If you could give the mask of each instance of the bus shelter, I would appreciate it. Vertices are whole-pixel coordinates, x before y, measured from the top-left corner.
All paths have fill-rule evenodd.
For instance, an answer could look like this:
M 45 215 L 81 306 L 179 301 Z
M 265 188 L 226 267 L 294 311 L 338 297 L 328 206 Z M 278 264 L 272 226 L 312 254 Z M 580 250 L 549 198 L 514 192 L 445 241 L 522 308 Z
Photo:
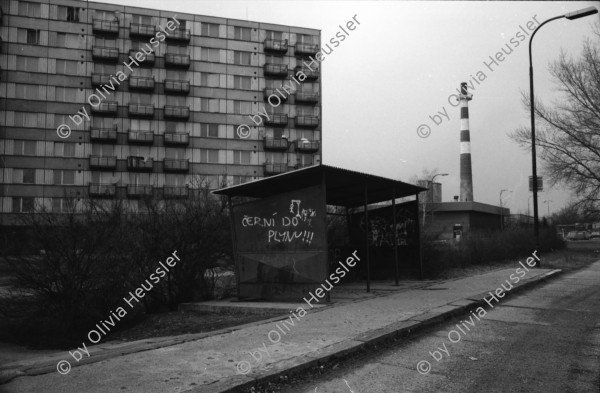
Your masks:
M 362 238 L 351 243 L 358 251 L 360 269 L 366 272 L 366 289 L 370 292 L 371 276 L 371 257 L 374 247 L 388 246 L 392 253 L 396 284 L 398 280 L 399 265 L 398 250 L 406 238 L 401 233 L 406 233 L 410 223 L 413 252 L 422 276 L 418 219 L 418 194 L 426 189 L 414 185 L 391 179 L 325 165 L 317 165 L 269 177 L 248 183 L 228 187 L 213 191 L 214 194 L 227 196 L 232 228 L 234 258 L 236 271 L 238 297 L 282 301 L 297 301 L 318 288 L 330 277 L 332 268 L 328 262 L 327 221 L 327 206 L 343 206 L 349 227 L 354 220 L 362 230 Z M 403 205 L 402 212 L 405 222 L 398 222 L 396 199 L 414 196 L 414 201 Z M 385 207 L 386 214 L 373 214 L 369 219 L 370 205 L 388 202 L 391 206 Z

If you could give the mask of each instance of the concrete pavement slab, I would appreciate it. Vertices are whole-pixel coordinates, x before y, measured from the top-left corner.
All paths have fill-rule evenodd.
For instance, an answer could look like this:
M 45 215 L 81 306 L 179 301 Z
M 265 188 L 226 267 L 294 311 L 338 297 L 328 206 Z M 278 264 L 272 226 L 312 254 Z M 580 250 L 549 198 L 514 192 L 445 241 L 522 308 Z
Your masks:
M 68 375 L 61 375 L 54 371 L 43 375 L 19 377 L 2 387 L 7 393 L 38 390 L 42 385 L 45 392 L 85 391 L 89 393 L 126 390 L 137 392 L 222 392 L 233 391 L 239 386 L 270 378 L 315 364 L 333 356 L 343 356 L 403 331 L 418 329 L 433 319 L 441 320 L 462 310 L 472 301 L 483 301 L 479 295 L 495 289 L 515 271 L 513 267 L 475 276 L 424 286 L 409 286 L 398 292 L 390 292 L 362 300 L 337 304 L 317 310 L 306 305 L 307 314 L 298 319 L 290 315 L 288 321 L 272 320 L 197 338 L 189 337 L 179 342 L 177 338 L 156 343 L 161 348 L 152 348 L 152 344 L 142 343 L 143 351 L 121 355 L 118 350 L 112 349 L 114 356 L 103 356 L 99 363 L 76 365 Z M 548 277 L 549 270 L 536 269 L 527 273 L 534 282 Z M 238 371 L 240 363 L 246 365 L 247 375 L 241 375 Z M 100 353 L 92 352 L 92 357 L 101 358 Z M 105 346 L 103 351 L 112 351 Z M 69 357 L 66 351 L 63 358 Z

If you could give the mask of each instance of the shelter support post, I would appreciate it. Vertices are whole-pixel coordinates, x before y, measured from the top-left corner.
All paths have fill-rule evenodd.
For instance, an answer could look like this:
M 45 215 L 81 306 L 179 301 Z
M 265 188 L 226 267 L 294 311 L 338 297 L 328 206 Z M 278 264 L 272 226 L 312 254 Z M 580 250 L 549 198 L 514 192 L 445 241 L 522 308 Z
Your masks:
M 418 239 L 419 245 L 418 250 L 419 270 L 420 268 L 419 272 L 420 280 L 424 278 L 423 270 L 422 255 L 423 243 L 421 233 L 422 232 L 418 222 L 417 222 L 416 226 L 417 234 L 416 238 Z M 415 207 L 417 216 L 418 218 L 419 200 L 419 196 L 420 195 L 416 194 L 416 202 L 417 202 Z
M 367 286 L 367 293 L 371 292 L 370 291 L 370 264 L 369 241 L 369 233 L 371 229 L 368 213 L 368 186 L 365 180 L 364 187 L 364 205 L 365 227 L 365 246 L 366 252 Z
M 236 247 L 237 243 L 236 238 L 236 233 L 234 219 L 233 208 L 232 203 L 231 196 L 228 195 L 228 204 L 230 220 L 232 239 L 232 250 L 235 268 L 237 294 L 238 300 L 240 297 L 240 272 L 239 259 L 237 255 Z
M 395 269 L 395 285 L 398 286 L 399 284 L 399 270 L 398 249 L 397 238 L 396 215 L 396 207 L 395 187 L 393 190 L 392 206 L 393 224 L 392 234 L 393 234 L 394 257 Z

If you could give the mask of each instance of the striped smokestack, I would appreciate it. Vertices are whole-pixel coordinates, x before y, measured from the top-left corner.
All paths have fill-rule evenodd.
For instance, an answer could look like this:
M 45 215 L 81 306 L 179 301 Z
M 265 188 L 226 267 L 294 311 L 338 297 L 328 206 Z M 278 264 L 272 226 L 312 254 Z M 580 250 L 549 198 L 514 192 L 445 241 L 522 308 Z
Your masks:
M 460 103 L 461 117 L 460 146 L 460 201 L 473 201 L 472 169 L 471 164 L 470 137 L 469 124 L 468 103 L 472 98 L 472 94 L 467 92 L 467 83 L 462 82 L 461 85 Z

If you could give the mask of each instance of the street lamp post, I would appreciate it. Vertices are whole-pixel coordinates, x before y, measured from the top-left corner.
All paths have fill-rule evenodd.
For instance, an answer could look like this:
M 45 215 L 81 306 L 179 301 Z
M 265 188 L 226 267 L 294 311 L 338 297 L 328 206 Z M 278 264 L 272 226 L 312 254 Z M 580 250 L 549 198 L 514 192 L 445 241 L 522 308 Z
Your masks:
M 535 133 L 535 119 L 534 90 L 533 77 L 532 54 L 532 42 L 536 33 L 541 27 L 547 23 L 564 17 L 570 20 L 574 20 L 580 18 L 598 13 L 598 10 L 594 7 L 589 7 L 580 10 L 555 17 L 549 19 L 540 24 L 533 32 L 529 41 L 529 66 L 530 88 L 531 138 L 532 146 L 531 145 L 532 155 L 532 182 L 534 218 L 534 231 L 536 246 L 539 245 L 539 233 L 538 210 L 538 203 L 537 196 L 538 190 L 536 160 Z M 536 261 L 536 266 L 540 267 L 539 261 Z
M 543 202 L 547 204 L 547 216 L 549 219 L 550 209 L 550 202 L 554 202 L 551 200 L 546 200 Z
M 501 216 L 500 214 L 501 222 L 500 229 L 503 230 L 503 208 L 502 195 L 505 191 L 512 192 L 512 190 L 506 189 L 502 189 L 500 192 L 499 203 L 500 201 L 500 209 Z
M 426 193 L 423 204 L 423 220 L 422 218 L 423 224 L 423 228 L 425 227 L 426 209 L 427 195 L 428 191 L 426 191 Z M 427 184 L 427 190 L 429 190 L 429 184 L 431 184 L 432 185 L 434 181 L 437 176 L 448 176 L 447 172 L 443 174 L 435 174 L 432 178 Z M 433 196 L 432 198 L 432 203 L 433 201 Z M 432 193 L 433 195 L 433 190 Z

